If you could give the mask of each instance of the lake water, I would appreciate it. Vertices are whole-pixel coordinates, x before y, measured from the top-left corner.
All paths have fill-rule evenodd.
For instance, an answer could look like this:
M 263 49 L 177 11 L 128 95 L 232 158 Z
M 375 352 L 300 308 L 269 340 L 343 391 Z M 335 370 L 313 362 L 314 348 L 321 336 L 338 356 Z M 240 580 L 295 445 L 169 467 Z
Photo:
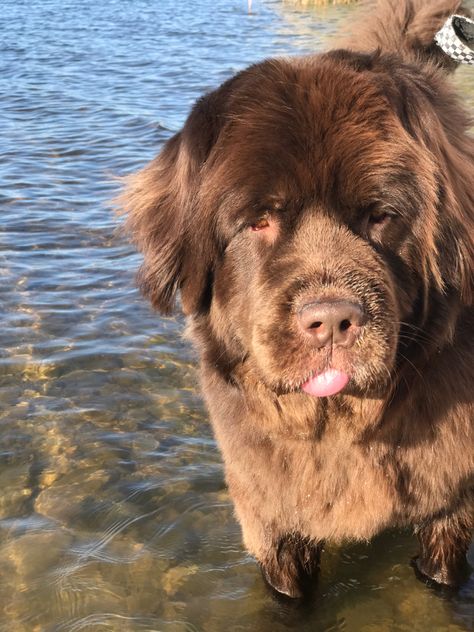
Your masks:
M 195 356 L 181 337 L 182 318 L 164 319 L 153 313 L 137 293 L 132 280 L 140 259 L 121 235 L 109 201 L 117 190 L 113 178 L 141 167 L 182 124 L 193 100 L 251 62 L 270 56 L 320 50 L 340 19 L 353 9 L 299 10 L 277 0 L 254 0 L 254 14 L 248 16 L 246 0 L 179 2 L 172 0 L 3 0 L 0 9 L 0 139 L 0 280 L 0 632 L 75 632 L 91 630 L 180 632 L 387 631 L 460 631 L 474 628 L 474 580 L 456 595 L 439 595 L 416 580 L 407 562 L 417 549 L 413 536 L 403 532 L 387 532 L 369 544 L 327 549 L 313 606 L 301 611 L 276 603 L 265 588 L 255 562 L 244 552 L 224 482 L 221 462 L 198 391 Z M 457 79 L 474 112 L 474 69 L 465 68 Z

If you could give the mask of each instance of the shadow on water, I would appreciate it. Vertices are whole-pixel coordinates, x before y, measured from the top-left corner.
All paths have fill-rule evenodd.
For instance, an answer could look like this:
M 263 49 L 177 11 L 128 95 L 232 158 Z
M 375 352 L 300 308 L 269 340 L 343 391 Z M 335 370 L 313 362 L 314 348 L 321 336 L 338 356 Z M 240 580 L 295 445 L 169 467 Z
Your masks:
M 120 235 L 109 202 L 116 190 L 108 174 L 122 174 L 142 166 L 181 125 L 194 99 L 248 64 L 268 56 L 307 52 L 322 48 L 347 8 L 301 11 L 275 0 L 254 1 L 251 16 L 244 0 L 187 3 L 140 1 L 73 2 L 4 0 L 0 17 L 2 36 L 0 62 L 2 156 L 0 162 L 2 217 L 0 228 L 1 323 L 0 334 L 0 630 L 7 632 L 107 630 L 211 631 L 361 630 L 459 631 L 473 628 L 474 590 L 471 584 L 454 597 L 441 597 L 416 581 L 408 564 L 416 542 L 405 533 L 387 532 L 370 544 L 325 551 L 320 581 L 311 604 L 301 610 L 275 601 L 266 589 L 256 566 L 243 549 L 223 478 L 221 464 L 200 397 L 195 359 L 189 345 L 180 338 L 182 319 L 163 319 L 152 313 L 134 289 L 133 274 L 140 260 Z M 467 68 L 456 79 L 474 110 L 472 78 Z

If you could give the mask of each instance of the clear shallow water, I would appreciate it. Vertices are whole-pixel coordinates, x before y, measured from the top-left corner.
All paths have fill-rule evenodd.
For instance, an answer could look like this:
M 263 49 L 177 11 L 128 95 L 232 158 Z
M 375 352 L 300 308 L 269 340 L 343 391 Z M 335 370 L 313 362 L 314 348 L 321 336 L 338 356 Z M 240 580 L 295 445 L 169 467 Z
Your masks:
M 134 631 L 324 631 L 458 631 L 474 628 L 474 587 L 468 585 L 457 597 L 440 596 L 416 581 L 407 563 L 417 546 L 410 534 L 389 532 L 369 544 L 327 550 L 313 608 L 300 612 L 277 604 L 266 591 L 255 564 L 244 552 L 223 480 L 221 463 L 198 392 L 195 358 L 188 344 L 179 338 L 183 320 L 158 318 L 138 295 L 132 279 L 139 259 L 120 234 L 109 201 L 117 189 L 111 177 L 141 167 L 182 123 L 193 100 L 246 65 L 267 56 L 312 51 L 321 47 L 347 8 L 302 12 L 276 0 L 254 1 L 255 15 L 246 15 L 246 0 L 219 0 L 183 3 L 167 0 L 41 1 L 4 0 L 0 9 L 0 138 L 0 205 L 0 632 L 105 630 Z M 474 112 L 473 70 L 466 68 L 457 79 Z

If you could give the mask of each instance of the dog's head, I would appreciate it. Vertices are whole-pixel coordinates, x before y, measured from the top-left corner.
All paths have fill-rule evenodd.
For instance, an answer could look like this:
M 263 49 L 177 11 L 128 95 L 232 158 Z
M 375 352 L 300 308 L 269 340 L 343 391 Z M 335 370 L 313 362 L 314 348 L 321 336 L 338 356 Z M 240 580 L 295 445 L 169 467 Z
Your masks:
M 128 212 L 128 227 L 145 258 L 139 274 L 141 289 L 162 313 L 171 312 L 179 290 L 184 312 L 207 329 L 220 350 L 211 361 L 229 366 L 245 359 L 271 389 L 282 393 L 303 387 L 314 395 L 329 395 L 344 389 L 355 394 L 377 392 L 384 388 L 396 363 L 400 345 L 410 329 L 435 327 L 439 342 L 448 339 L 451 332 L 450 311 L 445 306 L 472 302 L 474 258 L 472 209 L 473 199 L 465 163 L 467 119 L 434 69 L 428 73 L 400 63 L 390 57 L 336 51 L 317 57 L 263 62 L 238 75 L 196 104 L 182 131 L 171 139 L 156 160 L 130 180 L 121 202 Z

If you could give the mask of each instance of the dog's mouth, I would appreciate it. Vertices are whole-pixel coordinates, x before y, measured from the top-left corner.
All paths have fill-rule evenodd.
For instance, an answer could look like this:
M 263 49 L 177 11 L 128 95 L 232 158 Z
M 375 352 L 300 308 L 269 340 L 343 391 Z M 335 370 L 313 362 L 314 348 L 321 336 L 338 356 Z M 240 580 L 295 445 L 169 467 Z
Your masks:
M 374 394 L 378 394 L 386 389 L 390 380 L 391 359 L 386 357 L 381 362 L 373 363 L 365 361 L 360 358 L 350 358 L 346 352 L 343 357 L 329 358 L 322 364 L 313 362 L 313 368 L 294 381 L 281 386 L 287 392 L 299 392 L 315 398 L 324 398 L 339 395 L 349 395 L 356 396 Z
M 313 353 L 308 363 L 309 365 L 309 371 L 302 375 L 302 378 L 298 385 L 298 390 L 316 398 L 328 397 L 346 392 L 355 386 L 354 380 L 358 381 L 357 376 L 359 372 L 358 367 L 362 364 L 360 358 L 350 349 L 335 347 L 330 347 L 318 351 L 315 356 Z
M 262 380 L 268 384 L 269 388 L 279 395 L 294 393 L 301 393 L 315 399 L 324 398 L 340 395 L 349 395 L 354 397 L 380 396 L 385 393 L 391 382 L 391 362 L 388 360 L 380 365 L 360 362 L 353 363 L 347 362 L 328 363 L 323 367 L 314 368 L 299 377 L 276 381 L 272 384 Z
M 355 397 L 378 395 L 386 391 L 390 383 L 394 364 L 396 349 L 396 332 L 390 337 L 386 334 L 388 327 L 384 328 L 382 334 L 377 326 L 370 329 L 366 326 L 354 344 L 347 347 L 332 344 L 319 348 L 303 345 L 297 336 L 289 337 L 286 354 L 276 349 L 274 344 L 266 346 L 266 339 L 256 347 L 256 352 L 252 356 L 252 365 L 259 375 L 261 380 L 273 391 L 279 395 L 298 393 L 317 399 L 345 395 Z
M 328 368 L 322 372 L 312 376 L 302 384 L 301 389 L 306 393 L 314 397 L 328 397 L 342 392 L 347 385 L 351 377 L 344 371 L 333 368 Z

